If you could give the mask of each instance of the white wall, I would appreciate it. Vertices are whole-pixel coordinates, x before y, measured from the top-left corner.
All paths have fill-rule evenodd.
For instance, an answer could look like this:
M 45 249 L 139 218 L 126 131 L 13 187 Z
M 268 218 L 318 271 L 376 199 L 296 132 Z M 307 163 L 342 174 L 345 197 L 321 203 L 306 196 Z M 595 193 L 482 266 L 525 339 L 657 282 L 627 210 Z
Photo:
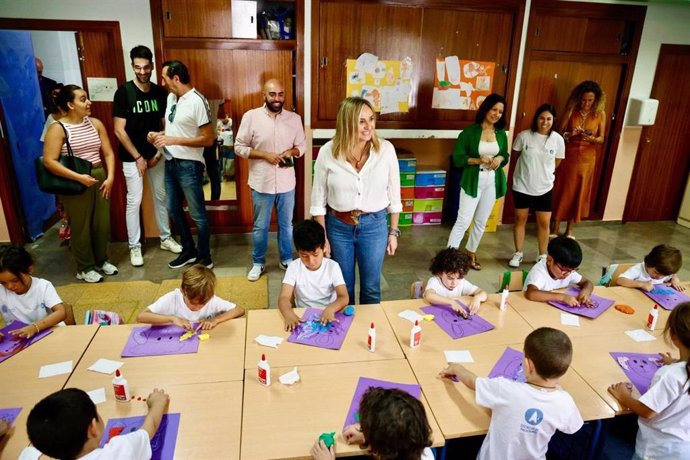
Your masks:
M 75 32 L 37 31 L 30 31 L 34 51 L 34 55 L 42 60 L 44 66 L 43 75 L 54 80 L 59 83 L 68 84 L 75 84 L 83 87 L 75 36 Z

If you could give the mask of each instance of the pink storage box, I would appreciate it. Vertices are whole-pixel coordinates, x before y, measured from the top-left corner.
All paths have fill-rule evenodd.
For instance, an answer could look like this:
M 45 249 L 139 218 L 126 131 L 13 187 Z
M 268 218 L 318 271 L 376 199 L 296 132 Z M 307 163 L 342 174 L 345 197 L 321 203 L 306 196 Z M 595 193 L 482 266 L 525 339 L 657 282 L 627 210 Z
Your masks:
M 441 224 L 442 218 L 442 212 L 414 212 L 413 215 L 413 225 L 436 225 Z
M 445 198 L 445 186 L 427 186 L 417 187 L 416 185 L 414 192 L 415 199 L 440 199 Z

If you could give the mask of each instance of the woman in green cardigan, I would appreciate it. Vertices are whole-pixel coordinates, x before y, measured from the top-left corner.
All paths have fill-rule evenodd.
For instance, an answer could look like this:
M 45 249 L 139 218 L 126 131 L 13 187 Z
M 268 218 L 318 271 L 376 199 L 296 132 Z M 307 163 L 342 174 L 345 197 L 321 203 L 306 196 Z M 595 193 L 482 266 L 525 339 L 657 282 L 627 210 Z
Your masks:
M 507 182 L 503 168 L 509 160 L 509 150 L 505 129 L 506 123 L 504 114 L 506 103 L 504 97 L 496 94 L 489 94 L 478 109 L 474 124 L 466 128 L 459 134 L 453 154 L 454 165 L 463 169 L 461 184 L 458 217 L 451 231 L 447 246 L 458 248 L 471 222 L 473 226 L 466 248 L 471 261 L 471 269 L 480 270 L 481 266 L 476 257 L 476 252 L 495 201 L 506 194 Z

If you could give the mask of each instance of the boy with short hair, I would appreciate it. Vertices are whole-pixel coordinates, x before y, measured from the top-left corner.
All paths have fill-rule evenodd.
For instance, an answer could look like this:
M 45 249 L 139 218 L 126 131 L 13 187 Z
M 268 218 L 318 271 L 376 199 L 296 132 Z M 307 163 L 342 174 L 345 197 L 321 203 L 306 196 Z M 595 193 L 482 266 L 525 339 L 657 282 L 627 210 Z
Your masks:
M 187 330 L 192 330 L 192 323 L 200 322 L 197 329 L 209 330 L 223 322 L 244 315 L 244 309 L 231 302 L 220 298 L 214 294 L 215 290 L 216 278 L 212 270 L 201 264 L 195 264 L 183 271 L 181 287 L 164 295 L 137 316 L 137 322 L 157 325 L 174 324 Z
M 572 359 L 572 343 L 566 334 L 556 329 L 544 327 L 535 330 L 525 338 L 523 367 L 527 382 L 523 383 L 500 377 L 491 379 L 479 377 L 460 364 L 452 363 L 440 373 L 444 377 L 458 377 L 468 388 L 476 390 L 476 404 L 493 410 L 490 426 L 477 458 L 481 460 L 523 458 L 544 459 L 551 438 L 556 430 L 570 435 L 576 432 L 583 426 L 583 421 L 572 397 L 559 387 L 559 378 L 566 373 Z
M 569 237 L 559 236 L 550 241 L 547 248 L 548 256 L 534 265 L 528 274 L 524 284 L 525 297 L 529 300 L 546 302 L 551 301 L 557 301 L 562 302 L 572 307 L 587 307 L 590 303 L 593 284 L 577 272 L 582 260 L 582 252 L 578 242 Z M 561 293 L 551 292 L 572 285 L 576 285 L 580 290 L 577 297 Z
M 321 318 L 323 324 L 335 320 L 335 313 L 341 310 L 348 305 L 349 299 L 345 282 L 339 264 L 332 259 L 324 258 L 324 251 L 326 239 L 323 227 L 314 220 L 306 220 L 295 225 L 293 231 L 293 241 L 299 256 L 289 264 L 285 274 L 279 299 L 279 308 L 284 319 L 286 331 L 292 331 L 302 321 L 292 309 L 292 299 L 294 294 L 295 306 L 300 307 L 325 307 Z
M 615 283 L 620 286 L 643 289 L 649 291 L 653 290 L 655 285 L 670 283 L 673 288 L 679 291 L 684 291 L 685 287 L 680 282 L 677 273 L 682 268 L 682 252 L 676 248 L 663 244 L 654 247 L 649 254 L 645 256 L 644 261 L 634 265 L 620 275 Z
M 88 394 L 81 389 L 69 388 L 53 393 L 36 404 L 29 414 L 27 421 L 27 430 L 30 440 L 34 447 L 44 454 L 57 459 L 113 459 L 120 458 L 149 460 L 152 455 L 150 441 L 158 430 L 162 417 L 168 406 L 169 396 L 162 390 L 156 389 L 145 399 L 149 409 L 140 430 L 114 437 L 102 448 L 98 447 L 104 433 L 104 423 Z

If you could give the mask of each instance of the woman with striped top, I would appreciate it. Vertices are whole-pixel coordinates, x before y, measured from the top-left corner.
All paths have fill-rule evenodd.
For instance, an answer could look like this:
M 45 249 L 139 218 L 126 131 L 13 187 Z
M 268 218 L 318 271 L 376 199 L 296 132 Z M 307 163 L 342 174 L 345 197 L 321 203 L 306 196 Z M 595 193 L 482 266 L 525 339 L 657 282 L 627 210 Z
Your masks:
M 45 167 L 52 173 L 84 184 L 88 188 L 80 195 L 60 195 L 71 224 L 71 249 L 77 265 L 76 278 L 90 283 L 100 282 L 103 278 L 99 271 L 107 275 L 115 275 L 119 271 L 107 258 L 107 246 L 110 235 L 110 220 L 109 199 L 113 185 L 115 166 L 114 154 L 104 126 L 100 120 L 89 117 L 91 110 L 91 103 L 85 91 L 76 85 L 66 85 L 57 96 L 56 103 L 65 113 L 64 117 L 50 126 L 46 135 L 43 154 Z M 58 161 L 60 156 L 67 154 L 66 140 L 68 140 L 75 156 L 90 161 L 93 166 L 91 174 L 79 174 L 65 167 Z

